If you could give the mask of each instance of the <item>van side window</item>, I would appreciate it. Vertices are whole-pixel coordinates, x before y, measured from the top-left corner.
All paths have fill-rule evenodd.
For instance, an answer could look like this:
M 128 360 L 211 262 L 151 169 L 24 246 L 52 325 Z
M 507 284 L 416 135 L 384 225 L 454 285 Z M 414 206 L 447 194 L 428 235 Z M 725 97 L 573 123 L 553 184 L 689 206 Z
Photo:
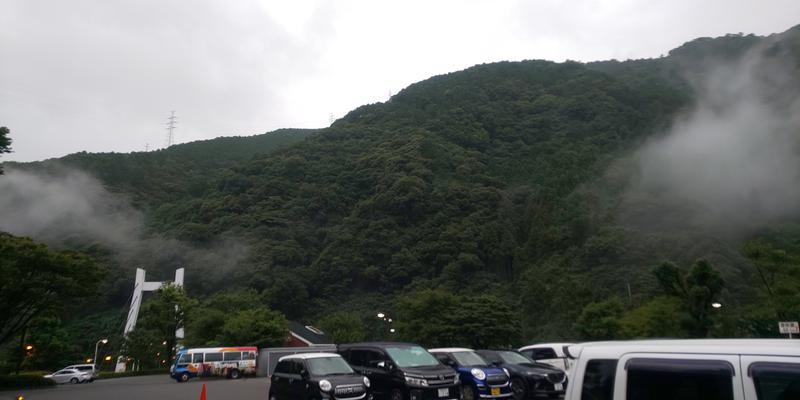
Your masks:
M 351 364 L 364 367 L 377 367 L 377 363 L 381 361 L 385 361 L 385 356 L 381 352 L 373 350 L 361 349 L 354 349 L 349 351 L 349 355 L 350 359 L 348 360 Z
M 752 378 L 756 391 L 758 400 L 771 400 L 800 399 L 800 364 L 771 362 L 757 362 L 750 365 L 748 373 Z
M 192 356 L 192 363 L 203 363 L 203 353 L 194 353 Z
M 177 364 L 187 364 L 191 362 L 191 355 L 187 353 L 183 353 L 179 358 L 179 359 L 177 362 Z
M 630 360 L 626 363 L 627 375 L 627 400 L 665 400 L 670 399 L 693 400 L 733 400 L 733 380 L 734 368 L 730 363 L 720 360 L 692 360 L 639 358 Z
M 618 361 L 614 359 L 594 359 L 587 362 L 585 371 L 581 393 L 581 400 L 609 400 L 613 399 L 615 378 Z
M 222 361 L 222 353 L 217 352 L 215 353 L 205 353 L 205 362 L 213 362 Z
M 256 359 L 255 354 L 254 352 L 242 352 L 242 360 L 252 360 Z
M 239 352 L 225 352 L 224 354 L 223 352 L 224 361 L 237 361 L 241 360 L 241 353 Z

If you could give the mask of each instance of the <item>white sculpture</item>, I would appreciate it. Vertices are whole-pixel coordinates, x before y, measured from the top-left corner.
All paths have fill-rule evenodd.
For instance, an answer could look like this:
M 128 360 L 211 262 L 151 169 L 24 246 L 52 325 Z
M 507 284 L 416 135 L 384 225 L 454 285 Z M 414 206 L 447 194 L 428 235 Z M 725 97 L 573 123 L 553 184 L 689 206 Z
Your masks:
M 136 273 L 134 291 L 123 335 L 126 338 L 131 331 L 133 331 L 136 325 L 141 304 L 143 292 L 155 291 L 161 288 L 165 282 L 146 282 L 145 277 L 146 273 L 144 269 L 137 268 Z M 174 284 L 178 287 L 183 287 L 184 279 L 185 268 L 180 268 L 176 270 Z M 115 372 L 125 372 L 126 368 L 126 363 L 123 357 L 119 355 L 116 366 Z M 179 327 L 175 333 L 176 338 L 180 339 L 184 338 L 184 331 L 183 327 Z

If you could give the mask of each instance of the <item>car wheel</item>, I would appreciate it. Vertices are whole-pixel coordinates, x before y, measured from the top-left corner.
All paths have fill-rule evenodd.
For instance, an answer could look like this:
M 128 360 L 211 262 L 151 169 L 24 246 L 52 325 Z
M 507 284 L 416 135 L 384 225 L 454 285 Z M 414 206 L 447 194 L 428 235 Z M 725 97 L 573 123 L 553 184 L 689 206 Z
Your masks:
M 402 400 L 405 398 L 404 397 L 402 393 L 399 389 L 395 389 L 391 392 L 390 399 L 391 400 Z
M 229 372 L 229 378 L 232 379 L 239 379 L 240 377 L 240 372 L 238 369 L 234 369 Z
M 70 381 L 71 384 L 77 384 L 79 382 L 77 378 L 71 378 Z
M 520 378 L 512 378 L 511 382 L 513 393 L 513 398 L 516 400 L 522 400 L 526 398 L 526 389 L 525 382 Z
M 463 385 L 462 385 L 460 389 L 461 395 L 461 399 L 464 400 L 476 400 L 478 396 L 476 395 L 475 390 L 469 385 L 465 384 Z
M 273 395 L 275 394 L 269 393 L 268 397 L 269 399 L 270 400 L 277 400 L 277 396 Z
M 190 379 L 190 375 L 188 373 L 184 372 L 179 377 L 180 382 L 186 382 Z

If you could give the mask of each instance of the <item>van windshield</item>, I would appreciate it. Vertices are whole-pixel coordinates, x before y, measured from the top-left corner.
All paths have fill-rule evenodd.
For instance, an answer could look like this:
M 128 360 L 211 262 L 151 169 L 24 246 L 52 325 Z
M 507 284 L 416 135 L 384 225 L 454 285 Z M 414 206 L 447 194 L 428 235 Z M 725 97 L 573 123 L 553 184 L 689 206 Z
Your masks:
M 354 372 L 344 359 L 340 357 L 323 357 L 319 358 L 311 358 L 307 360 L 307 363 L 309 371 L 312 375 L 319 376 L 341 374 L 350 374 Z
M 437 359 L 420 346 L 406 346 L 404 347 L 387 347 L 386 351 L 394 362 L 399 367 L 410 367 L 433 366 L 440 365 Z

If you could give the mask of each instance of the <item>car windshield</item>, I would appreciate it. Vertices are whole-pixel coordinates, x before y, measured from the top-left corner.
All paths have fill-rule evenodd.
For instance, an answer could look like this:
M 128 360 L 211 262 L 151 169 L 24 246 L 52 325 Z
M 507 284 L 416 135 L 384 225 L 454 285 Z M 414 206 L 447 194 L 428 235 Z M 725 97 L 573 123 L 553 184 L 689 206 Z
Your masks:
M 429 353 L 421 347 L 417 346 L 407 346 L 403 347 L 387 347 L 386 350 L 389 355 L 398 367 L 409 367 L 432 366 L 439 365 L 439 362 Z
M 481 357 L 477 353 L 470 351 L 463 351 L 461 352 L 455 352 L 451 353 L 453 357 L 459 365 L 473 367 L 471 366 L 479 367 L 488 366 L 488 363 Z
M 344 359 L 340 357 L 323 357 L 319 358 L 311 358 L 306 361 L 311 374 L 317 376 L 340 374 L 349 374 L 354 372 Z
M 525 357 L 518 353 L 509 351 L 503 351 L 498 353 L 501 358 L 502 358 L 504 362 L 511 364 L 533 364 L 533 361 Z

